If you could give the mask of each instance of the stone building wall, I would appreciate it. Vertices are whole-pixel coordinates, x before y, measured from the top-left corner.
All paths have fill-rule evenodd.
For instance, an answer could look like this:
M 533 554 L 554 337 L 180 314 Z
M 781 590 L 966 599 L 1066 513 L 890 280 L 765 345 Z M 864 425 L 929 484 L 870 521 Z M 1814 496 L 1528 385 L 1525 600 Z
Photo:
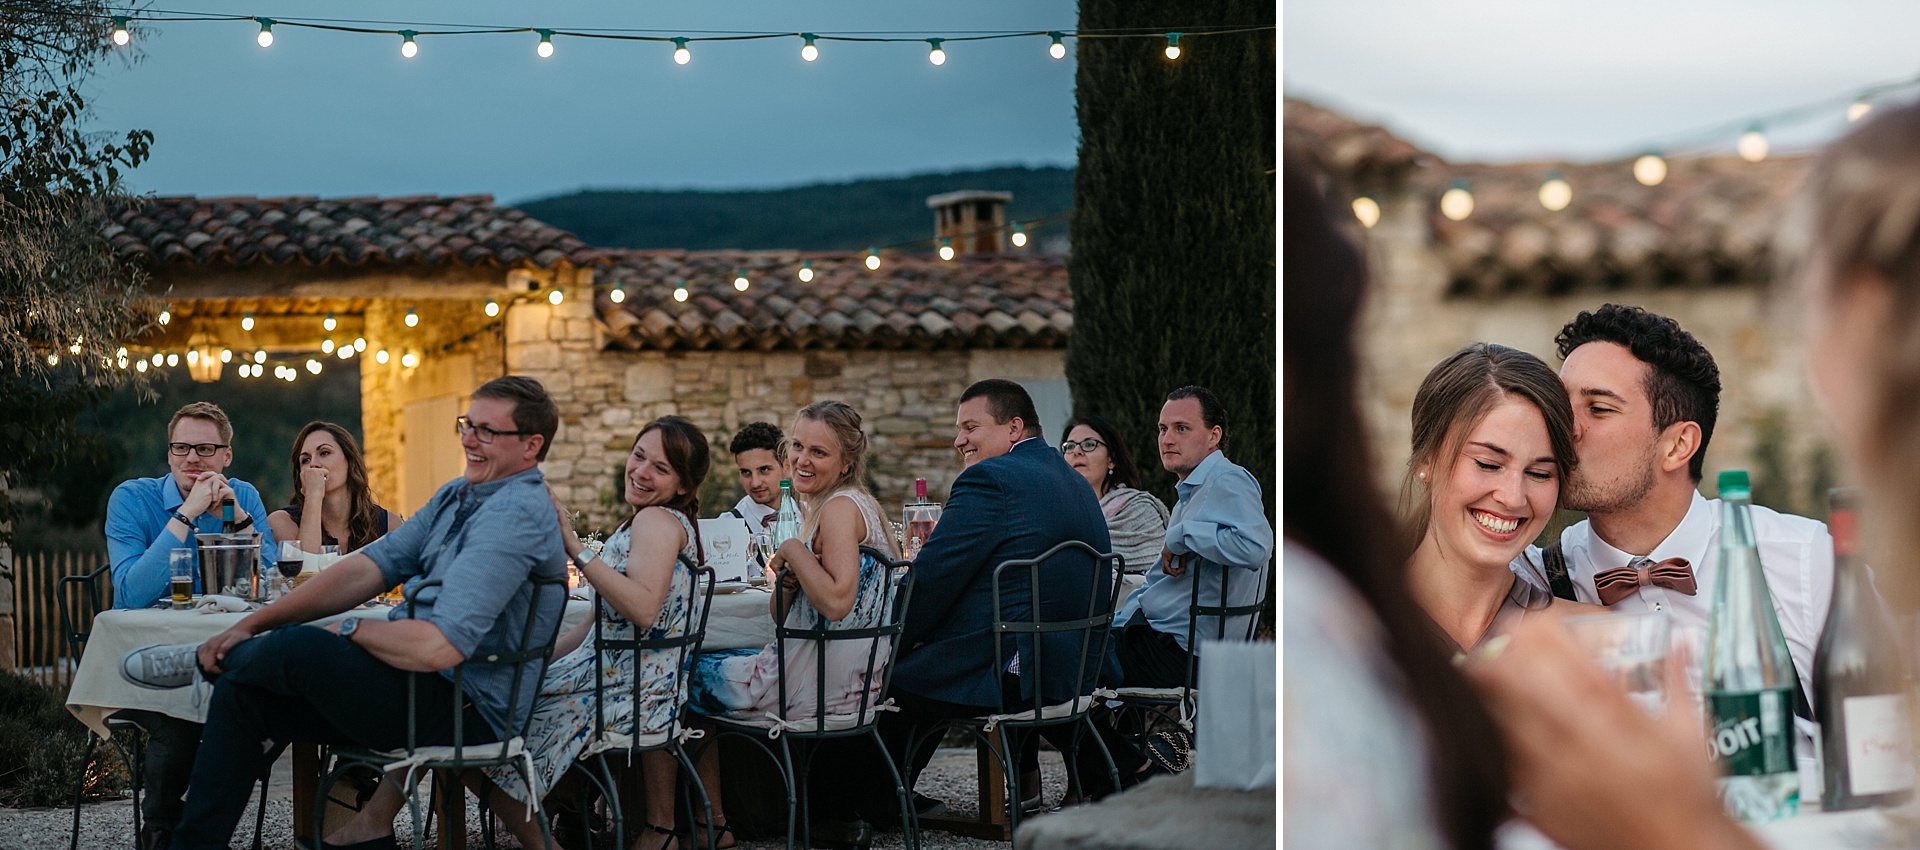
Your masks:
M 1747 468 L 1754 473 L 1757 500 L 1785 509 L 1825 516 L 1825 487 L 1833 486 L 1834 466 L 1823 426 L 1814 411 L 1802 364 L 1802 344 L 1783 296 L 1767 281 L 1546 295 L 1446 296 L 1447 276 L 1425 220 L 1431 205 L 1424 199 L 1389 200 L 1379 223 L 1363 235 L 1372 275 L 1362 334 L 1366 414 L 1373 424 L 1380 479 L 1388 493 L 1399 493 L 1409 449 L 1411 399 L 1429 369 L 1460 346 L 1475 341 L 1496 342 L 1534 353 L 1558 370 L 1553 336 L 1580 311 L 1612 302 L 1634 304 L 1677 320 L 1712 352 L 1723 376 L 1719 421 L 1708 448 L 1703 489 L 1711 497 L 1718 469 Z

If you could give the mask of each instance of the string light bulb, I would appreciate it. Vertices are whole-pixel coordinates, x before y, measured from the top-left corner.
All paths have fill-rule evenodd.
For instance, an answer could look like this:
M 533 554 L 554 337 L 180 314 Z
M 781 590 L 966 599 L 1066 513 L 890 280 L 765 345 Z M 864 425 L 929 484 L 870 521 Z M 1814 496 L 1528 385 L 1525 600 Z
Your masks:
M 129 18 L 124 16 L 113 16 L 114 26 L 111 36 L 112 42 L 117 46 L 126 47 L 130 42 L 130 33 L 128 29 Z
M 325 339 L 321 344 L 320 349 L 323 354 L 329 354 L 333 353 L 336 347 L 335 342 L 331 339 Z
M 222 363 L 230 363 L 233 357 L 233 353 L 231 349 L 223 348 L 220 353 L 219 358 Z
M 59 356 L 56 353 L 47 355 L 46 361 L 49 366 L 57 366 L 60 360 Z
M 1377 201 L 1367 196 L 1360 196 L 1353 200 L 1351 206 L 1356 217 L 1364 227 L 1370 229 L 1378 223 L 1381 215 L 1381 210 Z
M 689 296 L 689 292 L 684 279 L 678 281 L 672 295 L 673 299 L 677 302 L 685 302 Z
M 541 58 L 549 58 L 555 53 L 552 38 L 554 31 L 549 29 L 535 29 L 541 38 L 536 47 L 536 53 Z
M 1559 211 L 1565 209 L 1570 204 L 1573 194 L 1570 184 L 1563 175 L 1556 171 L 1549 174 L 1546 180 L 1542 183 L 1538 193 L 1539 200 L 1543 207 L 1551 211 Z
M 483 310 L 486 316 L 490 317 L 497 317 L 500 312 L 500 307 L 497 301 L 493 299 L 488 299 L 485 303 Z
M 170 307 L 163 306 L 161 311 L 157 318 L 158 323 L 162 325 L 166 325 L 170 323 L 171 317 Z
M 1770 146 L 1762 125 L 1755 123 L 1740 138 L 1737 144 L 1737 151 L 1742 158 L 1749 162 L 1757 163 L 1765 159 L 1768 154 Z
M 811 282 L 814 278 L 815 274 L 811 266 L 811 260 L 803 261 L 802 265 L 797 274 L 798 279 L 802 282 Z
M 406 368 L 411 369 L 417 367 L 420 360 L 419 355 L 415 352 L 410 351 L 403 354 L 401 358 L 401 365 Z
M 624 302 L 626 298 L 625 284 L 622 283 L 615 286 L 609 293 L 609 299 L 612 303 L 619 304 Z
M 334 331 L 337 326 L 337 322 L 334 312 L 328 312 L 322 322 L 323 330 L 330 332 Z
M 1023 226 L 1015 224 L 1010 239 L 1011 243 L 1016 247 L 1025 247 L 1028 243 L 1028 237 L 1024 230 Z
M 1631 169 L 1636 180 L 1642 184 L 1649 187 L 1656 186 L 1663 182 L 1668 172 L 1667 162 L 1656 152 L 1650 151 L 1636 158 Z
M 342 345 L 337 349 L 336 356 L 342 360 L 347 360 L 353 357 L 355 353 L 354 348 L 350 345 Z
M 158 352 L 155 352 L 151 359 L 152 363 L 156 368 L 164 364 L 164 353 Z
M 266 352 L 263 350 L 256 350 L 253 356 L 254 363 L 259 364 L 263 364 L 266 360 L 267 356 Z
M 865 264 L 868 269 L 877 271 L 881 265 L 881 260 L 877 248 L 870 248 L 868 255 L 865 259 Z
M 946 261 L 950 261 L 954 258 L 955 254 L 951 238 L 941 238 L 938 254 L 941 260 Z
M 804 43 L 801 54 L 804 61 L 812 62 L 818 59 L 819 52 L 815 44 L 816 36 L 811 33 L 801 33 Z
M 1050 57 L 1057 60 L 1064 59 L 1066 53 L 1066 49 L 1063 42 L 1064 34 L 1056 31 L 1047 33 L 1052 38 L 1048 50 Z
M 275 22 L 273 19 L 261 17 L 255 19 L 260 25 L 260 30 L 256 37 L 256 41 L 261 48 L 269 48 L 274 42 L 272 27 Z
M 255 325 L 254 314 L 249 311 L 244 314 L 240 324 L 243 331 L 252 331 Z
M 1164 51 L 1166 58 L 1170 60 L 1178 60 L 1183 52 L 1179 45 L 1179 40 L 1183 33 L 1177 32 L 1170 32 L 1166 34 L 1167 36 L 1167 44 Z
M 179 355 L 176 353 L 168 353 L 165 358 L 165 365 L 170 368 L 179 366 Z
M 1846 112 L 1847 120 L 1851 122 L 1856 122 L 1867 115 L 1872 109 L 1872 104 L 1863 96 L 1849 105 Z
M 946 54 L 942 46 L 943 38 L 930 38 L 925 40 L 930 44 L 929 62 L 936 66 L 940 66 L 944 64 L 946 60 Z
M 403 40 L 400 50 L 402 56 L 409 59 L 414 58 L 418 52 L 418 48 L 415 38 L 417 31 L 411 30 L 401 30 L 399 33 Z
M 306 367 L 309 372 L 316 375 L 320 374 L 323 368 L 321 363 L 318 359 L 309 358 L 306 363 Z
M 687 46 L 689 39 L 682 37 L 675 37 L 670 40 L 675 44 L 675 49 L 673 55 L 673 59 L 676 64 L 685 65 L 690 62 L 690 52 Z
M 136 362 L 134 365 L 136 372 L 144 374 L 148 368 L 148 361 L 143 359 Z
M 1462 221 L 1471 215 L 1474 207 L 1474 199 L 1468 182 L 1464 179 L 1456 179 L 1440 198 L 1440 209 L 1443 215 L 1452 221 Z
M 409 307 L 403 320 L 405 325 L 410 328 L 418 326 L 419 318 L 414 307 Z
M 374 357 L 377 363 L 383 365 L 388 363 L 390 358 L 389 352 L 385 348 L 376 350 Z
M 733 281 L 734 288 L 738 291 L 744 292 L 748 290 L 750 286 L 750 282 L 747 273 L 744 269 L 739 269 Z
M 557 287 L 548 294 L 547 300 L 552 304 L 556 306 L 561 304 L 564 299 L 564 293 L 561 288 Z
M 196 363 L 198 359 L 198 354 L 197 350 L 189 349 L 186 355 L 186 360 L 189 365 L 192 365 Z
M 356 337 L 352 345 L 352 347 L 356 353 L 364 351 L 367 345 L 364 337 Z

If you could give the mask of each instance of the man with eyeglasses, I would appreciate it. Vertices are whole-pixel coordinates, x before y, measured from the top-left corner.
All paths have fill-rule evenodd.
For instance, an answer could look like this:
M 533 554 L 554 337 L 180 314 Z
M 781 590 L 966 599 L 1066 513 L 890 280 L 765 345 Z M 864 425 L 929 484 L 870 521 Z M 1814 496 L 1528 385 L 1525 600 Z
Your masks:
M 159 601 L 168 590 L 170 551 L 176 548 L 197 549 L 197 533 L 221 531 L 220 506 L 228 496 L 235 500 L 235 520 L 243 530 L 258 528 L 265 553 L 275 551 L 270 529 L 255 520 L 268 514 L 254 485 L 223 475 L 233 458 L 231 421 L 218 406 L 202 401 L 179 407 L 168 425 L 167 456 L 169 475 L 123 481 L 110 497 L 104 528 L 110 558 L 115 608 L 147 608 Z M 167 848 L 178 821 L 201 730 L 201 724 L 148 711 L 128 710 L 118 714 L 147 730 L 149 738 L 143 774 L 144 795 L 140 848 Z

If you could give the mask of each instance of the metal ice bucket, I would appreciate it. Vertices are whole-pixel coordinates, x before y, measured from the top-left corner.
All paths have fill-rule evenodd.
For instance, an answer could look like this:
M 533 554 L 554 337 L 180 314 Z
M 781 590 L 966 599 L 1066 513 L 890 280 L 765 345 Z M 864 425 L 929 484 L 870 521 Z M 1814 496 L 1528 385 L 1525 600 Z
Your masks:
M 262 587 L 259 574 L 261 540 L 258 532 L 234 533 L 201 533 L 196 535 L 198 547 L 202 594 L 222 594 L 249 601 L 258 601 Z

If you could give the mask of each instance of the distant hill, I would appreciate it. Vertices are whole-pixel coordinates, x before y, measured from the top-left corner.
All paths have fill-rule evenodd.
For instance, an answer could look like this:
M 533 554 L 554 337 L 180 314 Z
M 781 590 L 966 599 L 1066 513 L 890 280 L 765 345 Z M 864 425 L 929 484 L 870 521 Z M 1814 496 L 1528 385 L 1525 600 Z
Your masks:
M 571 232 L 594 246 L 631 248 L 856 250 L 932 238 L 935 216 L 923 203 L 929 195 L 964 189 L 1007 191 L 1014 195 L 1008 211 L 1009 221 L 1033 220 L 1067 213 L 1072 207 L 1073 169 L 1065 167 L 1007 167 L 817 184 L 782 189 L 735 191 L 665 190 L 590 190 L 520 203 L 515 206 L 538 219 Z M 1064 253 L 1066 228 L 1063 221 L 1035 233 L 1035 248 Z

